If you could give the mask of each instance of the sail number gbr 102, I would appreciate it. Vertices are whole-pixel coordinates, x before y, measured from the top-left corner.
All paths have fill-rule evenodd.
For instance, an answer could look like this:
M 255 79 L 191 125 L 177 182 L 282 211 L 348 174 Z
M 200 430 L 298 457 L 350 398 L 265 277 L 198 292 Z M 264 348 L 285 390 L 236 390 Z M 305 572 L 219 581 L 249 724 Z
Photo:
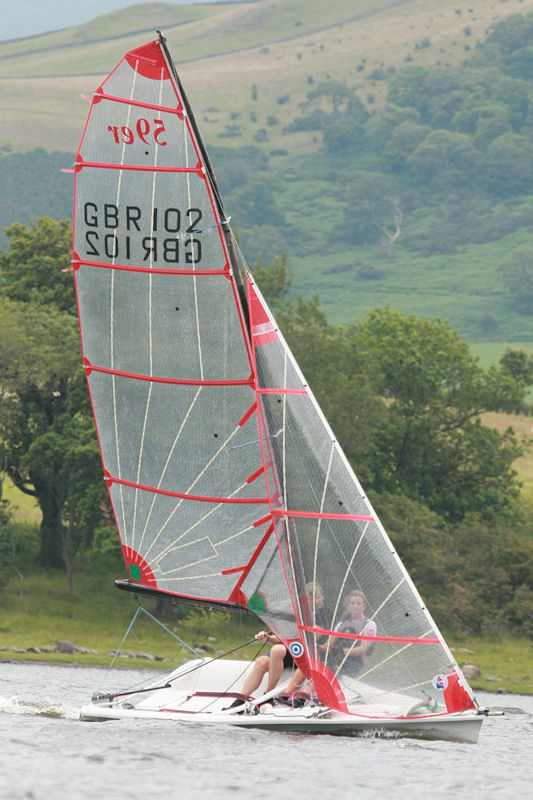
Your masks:
M 99 205 L 93 202 L 86 202 L 83 207 L 83 219 L 85 230 L 85 256 L 98 259 L 104 258 L 122 261 L 162 262 L 168 264 L 191 264 L 200 262 L 202 257 L 201 241 L 193 234 L 199 233 L 198 227 L 202 219 L 202 210 L 197 208 L 189 208 L 184 211 L 174 207 L 145 210 L 133 205 L 122 207 L 109 203 Z

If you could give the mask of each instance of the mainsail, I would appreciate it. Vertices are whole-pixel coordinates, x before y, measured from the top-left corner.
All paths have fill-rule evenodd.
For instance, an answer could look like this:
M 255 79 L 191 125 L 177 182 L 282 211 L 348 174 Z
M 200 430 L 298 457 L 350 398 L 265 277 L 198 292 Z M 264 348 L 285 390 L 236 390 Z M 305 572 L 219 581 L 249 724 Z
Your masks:
M 199 132 L 162 37 L 128 53 L 95 92 L 75 163 L 74 269 L 84 361 L 108 487 L 131 586 L 213 603 L 242 605 L 255 613 L 283 640 L 325 704 L 345 711 L 357 694 L 334 651 L 337 638 L 347 646 L 369 638 L 368 634 L 336 632 L 349 590 L 362 590 L 375 628 L 372 651 L 358 675 L 375 698 L 387 697 L 391 715 L 405 708 L 405 697 L 425 702 L 443 688 L 448 710 L 461 710 L 472 704 L 469 689 L 334 437 L 258 289 L 240 257 Z M 325 596 L 323 607 L 316 603 L 317 586 Z

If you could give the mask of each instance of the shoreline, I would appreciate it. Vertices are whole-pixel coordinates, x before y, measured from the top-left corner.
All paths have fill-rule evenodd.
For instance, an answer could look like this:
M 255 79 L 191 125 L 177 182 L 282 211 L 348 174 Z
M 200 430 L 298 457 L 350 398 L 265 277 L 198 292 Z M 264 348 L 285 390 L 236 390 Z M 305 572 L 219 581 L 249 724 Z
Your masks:
M 101 664 L 84 664 L 77 661 L 60 661 L 37 659 L 8 659 L 0 657 L 0 666 L 3 664 L 17 664 L 47 666 L 54 666 L 77 669 L 81 668 L 90 669 L 110 669 L 109 665 Z M 497 696 L 513 695 L 521 697 L 533 697 L 533 692 L 529 693 L 505 689 L 507 688 L 493 689 L 469 684 L 474 692 L 481 692 Z M 145 664 L 134 666 L 121 664 L 112 666 L 112 670 L 131 671 L 137 671 L 141 670 L 152 671 L 153 666 L 155 666 L 154 662 L 149 662 L 153 665 L 150 667 Z

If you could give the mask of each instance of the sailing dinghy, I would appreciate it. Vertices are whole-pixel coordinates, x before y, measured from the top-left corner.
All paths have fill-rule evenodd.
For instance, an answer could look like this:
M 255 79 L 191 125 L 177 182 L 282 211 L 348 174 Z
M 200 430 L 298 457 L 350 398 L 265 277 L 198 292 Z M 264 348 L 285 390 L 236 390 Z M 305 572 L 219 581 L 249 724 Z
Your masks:
M 81 711 L 81 719 L 153 718 L 312 733 L 359 734 L 390 733 L 475 742 L 486 711 L 479 708 L 465 679 L 402 564 L 327 423 L 240 254 L 225 213 L 210 161 L 163 37 L 128 52 L 95 92 L 75 162 L 75 203 L 73 268 L 79 314 L 83 357 L 107 483 L 129 577 L 116 583 L 139 598 L 146 594 L 248 610 L 283 642 L 306 679 L 303 705 L 275 701 L 290 679 L 290 669 L 267 697 L 262 688 L 235 708 L 228 708 L 253 664 L 248 661 L 198 657 L 133 692 L 97 695 Z M 355 630 L 343 626 L 346 597 L 357 588 L 365 596 L 367 620 Z M 350 654 L 371 638 L 373 645 L 353 662 Z M 308 587 L 320 587 L 325 600 L 321 608 Z

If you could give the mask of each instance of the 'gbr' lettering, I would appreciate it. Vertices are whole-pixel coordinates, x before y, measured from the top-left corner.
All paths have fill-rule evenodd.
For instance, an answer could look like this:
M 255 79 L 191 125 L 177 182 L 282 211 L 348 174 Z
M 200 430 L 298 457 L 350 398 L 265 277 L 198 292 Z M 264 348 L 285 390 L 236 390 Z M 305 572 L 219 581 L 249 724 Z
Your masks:
M 137 206 L 131 205 L 120 208 L 114 204 L 98 204 L 86 201 L 83 208 L 83 220 L 87 228 L 85 232 L 86 256 L 92 259 L 111 259 L 126 262 L 133 260 L 144 262 L 161 262 L 174 265 L 182 263 L 189 265 L 200 262 L 202 257 L 201 241 L 192 234 L 198 233 L 198 227 L 202 219 L 202 211 L 197 208 L 189 208 L 183 212 L 176 207 L 154 208 L 147 212 Z M 173 234 L 172 239 L 163 234 Z

